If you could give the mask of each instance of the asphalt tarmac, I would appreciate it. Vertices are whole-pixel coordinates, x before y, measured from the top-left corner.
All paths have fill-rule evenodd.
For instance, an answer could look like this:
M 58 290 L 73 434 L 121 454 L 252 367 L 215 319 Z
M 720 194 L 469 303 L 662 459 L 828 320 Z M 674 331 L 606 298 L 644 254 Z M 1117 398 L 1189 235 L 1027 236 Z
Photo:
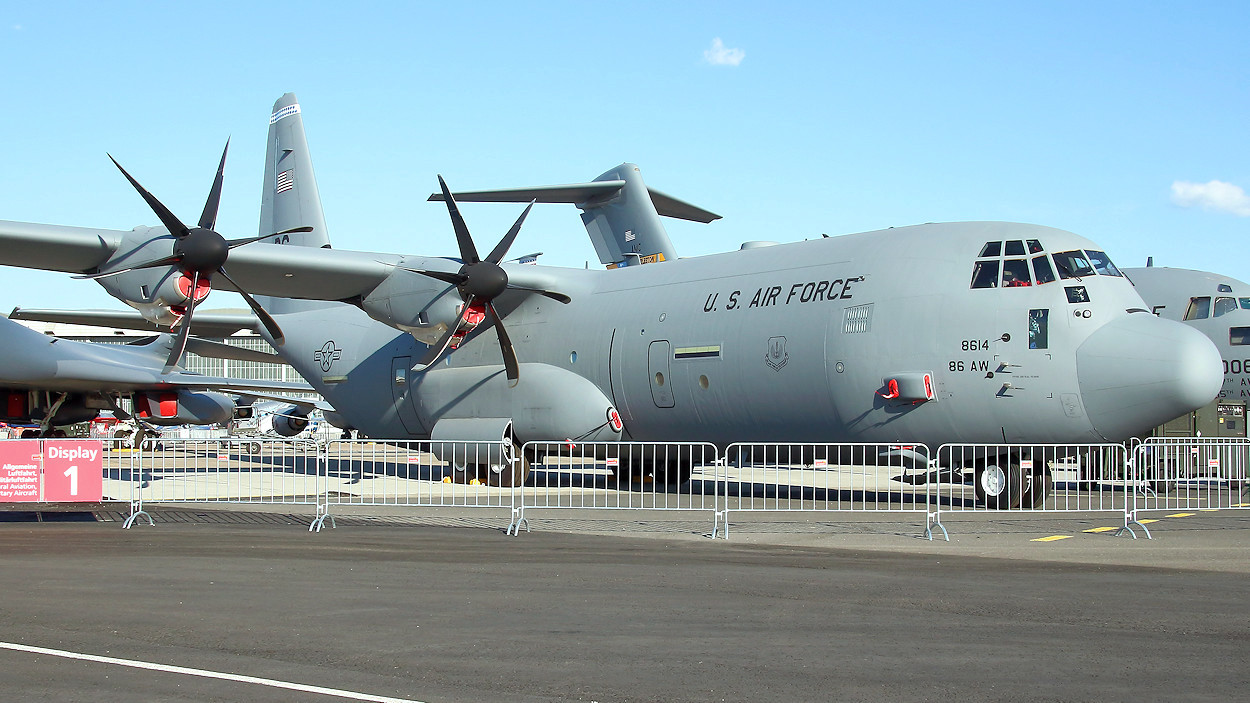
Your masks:
M 508 517 L 483 519 L 475 514 L 379 512 L 340 517 L 337 528 L 308 533 L 306 515 L 209 509 L 155 511 L 158 525 L 122 530 L 114 513 L 99 511 L 95 522 L 0 522 L 0 695 L 6 701 L 600 701 L 1223 701 L 1245 699 L 1250 673 L 1250 512 L 1198 513 L 1151 523 L 1153 541 L 1084 531 L 1116 522 L 1104 516 L 1006 518 L 989 513 L 947 523 L 952 542 L 921 540 L 914 516 L 870 516 L 838 521 L 739 519 L 729 542 L 707 538 L 711 524 L 681 516 L 639 519 L 591 513 L 531 518 L 533 531 L 513 538 L 502 533 Z

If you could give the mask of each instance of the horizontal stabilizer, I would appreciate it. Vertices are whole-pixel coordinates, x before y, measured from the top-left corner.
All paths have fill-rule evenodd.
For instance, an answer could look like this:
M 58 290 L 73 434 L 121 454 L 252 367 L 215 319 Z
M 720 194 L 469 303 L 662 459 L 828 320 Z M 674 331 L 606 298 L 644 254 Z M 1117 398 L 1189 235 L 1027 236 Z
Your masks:
M 597 205 L 596 201 L 604 201 L 616 196 L 625 186 L 626 180 L 609 180 L 586 183 L 478 191 L 456 192 L 452 194 L 457 202 L 512 202 L 565 203 L 574 204 L 585 209 Z M 663 216 L 703 223 L 709 223 L 722 217 L 649 187 L 648 192 L 658 214 Z M 428 201 L 443 201 L 442 193 L 435 193 L 429 197 Z
M 168 332 L 140 316 L 138 312 L 126 311 L 88 310 L 84 311 L 39 309 L 24 309 L 19 307 L 10 312 L 9 319 L 18 320 L 106 327 L 158 332 Z M 260 331 L 260 320 L 249 312 L 206 312 L 198 312 L 194 317 L 191 333 L 211 337 L 227 337 L 241 330 Z

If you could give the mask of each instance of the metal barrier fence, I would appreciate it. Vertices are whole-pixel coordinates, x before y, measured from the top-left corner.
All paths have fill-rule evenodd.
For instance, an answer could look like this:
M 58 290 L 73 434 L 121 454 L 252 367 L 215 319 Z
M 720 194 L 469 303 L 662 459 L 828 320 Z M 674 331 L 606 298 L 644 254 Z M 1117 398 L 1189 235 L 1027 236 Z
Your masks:
M 1132 507 L 1138 480 L 1127 468 L 1127 449 L 1121 444 L 945 444 L 938 448 L 937 463 L 941 468 L 929 472 L 929 482 L 935 486 L 937 521 L 945 513 L 1000 510 L 1046 512 L 1117 512 L 1124 516 L 1123 530 L 1135 537 L 1130 525 L 1135 524 Z
M 1138 487 L 1133 511 L 1208 510 L 1250 507 L 1250 441 L 1239 438 L 1150 438 L 1136 448 L 1130 469 Z
M 513 454 L 513 448 L 496 442 L 334 440 L 325 444 L 323 456 L 328 480 L 327 506 L 349 506 L 471 507 L 515 509 L 517 488 L 524 479 L 526 467 L 521 458 Z
M 143 508 L 146 503 L 247 503 L 314 506 L 319 517 L 322 513 L 326 488 L 317 443 L 306 440 L 267 439 L 263 441 L 219 439 L 147 439 L 135 450 L 113 445 L 106 469 L 115 469 L 119 474 L 129 476 L 131 484 L 131 514 L 123 526 L 128 528 L 141 518 L 153 521 Z
M 731 511 L 804 512 L 924 512 L 929 515 L 935 493 L 926 473 L 931 463 L 928 448 L 922 444 L 824 444 L 734 443 L 727 448 L 721 478 L 725 486 L 724 516 L 726 538 L 728 534 L 728 516 Z M 931 527 L 937 522 L 930 517 L 926 526 L 926 536 L 932 538 Z
M 532 467 L 530 479 L 519 493 L 519 509 L 509 530 L 515 534 L 521 526 L 529 527 L 524 514 L 526 509 L 565 509 L 574 508 L 694 511 L 710 511 L 713 516 L 713 537 L 719 513 L 719 498 L 717 473 L 721 458 L 717 448 L 709 443 L 578 443 L 566 442 L 527 442 L 521 451 Z
M 709 443 L 606 443 L 530 442 L 521 448 L 497 442 L 335 440 L 327 443 L 267 438 L 159 439 L 131 449 L 124 440 L 102 440 L 103 499 L 131 502 L 131 513 L 124 526 L 149 517 L 143 506 L 155 503 L 242 503 L 316 506 L 310 531 L 332 521 L 331 506 L 393 506 L 510 509 L 509 534 L 528 526 L 526 510 L 575 508 L 656 511 L 706 511 L 713 514 L 712 536 L 728 535 L 731 512 L 926 512 L 926 536 L 936 527 L 945 535 L 942 514 L 996 511 L 1122 513 L 1124 531 L 1135 536 L 1138 512 L 1165 510 L 1206 510 L 1250 507 L 1250 442 L 1244 439 L 1200 438 L 1156 438 L 1133 444 L 1131 450 L 1116 444 L 945 444 L 932 456 L 925 445 L 737 443 L 720 453 Z

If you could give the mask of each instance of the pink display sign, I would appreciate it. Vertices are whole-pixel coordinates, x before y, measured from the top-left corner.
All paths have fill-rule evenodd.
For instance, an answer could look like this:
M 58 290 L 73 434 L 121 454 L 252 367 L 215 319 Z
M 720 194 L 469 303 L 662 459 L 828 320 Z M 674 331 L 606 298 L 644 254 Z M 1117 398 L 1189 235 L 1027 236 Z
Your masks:
M 0 502 L 37 502 L 41 500 L 40 489 L 40 476 L 42 465 L 40 440 L 11 440 L 0 442 Z
M 103 459 L 102 441 L 97 440 L 44 440 L 43 445 L 43 500 L 47 502 L 97 502 L 102 499 L 103 487 L 102 473 Z
M 102 498 L 103 446 L 99 440 L 12 440 L 0 442 L 0 502 L 99 502 Z

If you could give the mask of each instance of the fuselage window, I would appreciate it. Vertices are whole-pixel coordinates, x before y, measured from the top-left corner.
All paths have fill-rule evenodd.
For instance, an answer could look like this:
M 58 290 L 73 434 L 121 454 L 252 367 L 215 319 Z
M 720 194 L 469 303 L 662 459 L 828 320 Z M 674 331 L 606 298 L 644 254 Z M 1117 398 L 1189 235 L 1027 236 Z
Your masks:
M 1213 317 L 1218 317 L 1237 309 L 1237 303 L 1236 299 L 1229 297 L 1217 297 L 1215 301 L 1213 312 Z
M 1032 254 L 1043 252 L 1043 248 L 1039 241 L 1039 240 L 1032 239 L 1027 241 L 1027 245 L 1029 253 Z
M 1078 250 L 1052 254 L 1061 279 L 1065 279 L 1096 275 L 1094 270 L 1086 258 L 1084 252 Z
M 1250 345 L 1250 327 L 1230 327 L 1229 331 L 1230 345 L 1237 346 Z
M 1001 242 L 994 241 L 996 242 L 987 242 L 981 251 L 978 258 L 997 257 L 1001 255 Z
M 1028 262 L 1023 259 L 1009 259 L 1004 261 L 1003 266 L 1002 287 L 1016 287 L 1031 286 L 1031 281 L 1029 275 Z
M 1122 276 L 1122 274 L 1105 253 L 1100 251 L 1090 250 L 1086 250 L 1090 260 L 1094 268 L 1099 275 Z
M 1023 256 L 1025 253 L 1023 240 L 1011 240 L 1006 242 L 1005 254 L 1009 256 Z
M 1045 255 L 1033 257 L 1033 267 L 1036 280 L 1039 285 L 1055 281 L 1055 276 L 1049 261 Z
M 1210 315 L 1210 311 L 1211 297 L 1193 297 L 1187 309 L 1183 319 L 1186 320 L 1207 319 Z
M 991 288 L 997 286 L 999 267 L 999 261 L 994 260 L 990 261 L 979 261 L 975 264 L 971 287 L 975 289 L 978 288 Z

